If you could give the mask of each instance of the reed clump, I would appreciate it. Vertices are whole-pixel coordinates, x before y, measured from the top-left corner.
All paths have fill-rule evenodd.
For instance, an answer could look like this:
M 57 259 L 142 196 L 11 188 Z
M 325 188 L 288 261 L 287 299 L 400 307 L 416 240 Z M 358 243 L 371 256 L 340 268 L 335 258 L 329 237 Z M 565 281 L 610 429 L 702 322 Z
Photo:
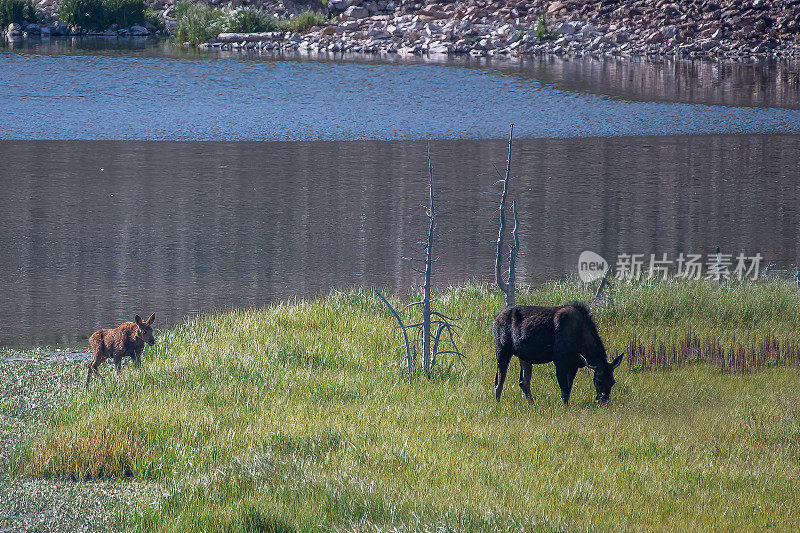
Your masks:
M 648 342 L 636 337 L 630 341 L 626 354 L 629 368 L 635 368 L 643 370 L 672 370 L 690 364 L 704 363 L 718 367 L 723 371 L 751 372 L 766 367 L 782 365 L 800 367 L 800 344 L 791 340 L 782 343 L 770 332 L 764 333 L 762 337 L 751 338 L 747 340 L 737 339 L 735 335 L 727 342 L 714 338 L 701 339 L 691 328 L 682 338 L 669 341 L 660 340 Z

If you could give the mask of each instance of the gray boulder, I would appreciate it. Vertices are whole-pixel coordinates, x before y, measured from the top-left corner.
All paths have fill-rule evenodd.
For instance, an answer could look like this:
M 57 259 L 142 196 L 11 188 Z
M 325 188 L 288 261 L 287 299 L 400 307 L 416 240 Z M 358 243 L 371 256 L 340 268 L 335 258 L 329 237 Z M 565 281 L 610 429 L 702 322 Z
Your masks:
M 350 6 L 352 2 L 345 0 L 329 0 L 328 6 L 331 11 L 342 12 Z
M 358 19 L 365 18 L 369 17 L 369 11 L 363 7 L 354 5 L 347 8 L 344 13 L 347 17 Z
M 373 39 L 381 39 L 379 40 L 391 38 L 392 35 L 387 31 L 383 29 L 379 28 L 372 28 L 367 32 L 367 36 Z
M 377 3 L 373 1 L 370 1 L 363 4 L 363 7 L 367 9 L 370 15 L 371 16 L 377 14 L 381 9 Z
M 626 43 L 630 40 L 630 35 L 626 28 L 621 28 L 614 33 L 614 40 L 617 44 L 621 44 Z
M 129 27 L 128 34 L 132 36 L 146 36 L 150 34 L 147 28 L 137 25 Z
M 56 21 L 51 24 L 50 29 L 51 34 L 55 36 L 60 36 L 68 34 L 69 30 L 65 22 L 60 21 Z
M 572 35 L 576 33 L 576 25 L 572 22 L 567 21 L 557 24 L 553 29 L 554 33 L 562 35 Z
M 700 49 L 705 52 L 710 51 L 719 46 L 719 42 L 713 39 L 711 39 L 700 42 Z

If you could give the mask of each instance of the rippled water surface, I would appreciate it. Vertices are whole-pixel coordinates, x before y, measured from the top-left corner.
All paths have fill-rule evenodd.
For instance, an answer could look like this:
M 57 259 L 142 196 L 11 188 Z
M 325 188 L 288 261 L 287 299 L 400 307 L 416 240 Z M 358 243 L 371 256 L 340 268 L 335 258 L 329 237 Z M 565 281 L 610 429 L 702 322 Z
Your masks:
M 426 141 L 430 142 L 439 204 L 437 287 L 470 279 L 491 280 L 493 269 L 498 172 L 505 164 L 505 133 L 510 122 L 516 123 L 512 194 L 519 204 L 522 245 L 519 273 L 525 283 L 576 272 L 578 253 L 589 248 L 612 260 L 620 253 L 710 253 L 718 246 L 730 253 L 760 254 L 784 269 L 797 262 L 800 213 L 800 120 L 795 66 L 789 64 L 717 65 L 705 63 L 653 63 L 616 60 L 422 63 L 412 60 L 344 62 L 332 59 L 208 55 L 142 42 L 113 45 L 57 41 L 44 47 L 0 48 L 0 346 L 83 345 L 92 330 L 155 311 L 162 326 L 199 312 L 242 306 L 260 306 L 281 298 L 321 294 L 333 287 L 373 285 L 404 293 L 420 281 L 404 258 L 416 255 L 427 226 L 421 207 L 427 195 Z
M 551 137 L 777 132 L 800 132 L 800 110 L 737 105 L 797 107 L 795 69 L 773 69 L 775 77 L 787 72 L 783 90 L 759 89 L 761 70 L 706 73 L 703 69 L 681 73 L 660 64 L 622 67 L 615 60 L 570 62 L 461 61 L 456 63 L 384 62 L 344 62 L 336 60 L 244 55 L 231 59 L 205 54 L 181 56 L 177 50 L 165 55 L 160 47 L 125 48 L 100 56 L 92 47 L 77 48 L 61 43 L 34 49 L 0 51 L 3 74 L 0 83 L 0 139 L 334 140 L 473 138 L 498 138 L 513 121 L 521 137 Z M 699 79 L 701 88 L 715 82 L 702 77 L 720 77 L 728 83 L 715 93 L 669 98 L 685 79 Z M 653 98 L 653 93 L 663 92 L 668 101 Z M 736 97 L 737 92 L 756 94 L 750 98 Z M 663 91 L 652 89 L 662 83 Z

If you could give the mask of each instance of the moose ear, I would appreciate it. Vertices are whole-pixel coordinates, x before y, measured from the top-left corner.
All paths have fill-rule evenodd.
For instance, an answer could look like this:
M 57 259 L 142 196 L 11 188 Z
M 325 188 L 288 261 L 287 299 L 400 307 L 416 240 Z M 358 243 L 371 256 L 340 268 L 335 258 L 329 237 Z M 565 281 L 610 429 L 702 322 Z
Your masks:
M 581 354 L 579 354 L 580 359 L 583 361 L 584 365 L 590 369 L 595 370 L 597 369 L 597 366 L 593 366 L 589 364 L 585 357 Z
M 138 325 L 143 325 L 141 317 L 137 314 L 136 316 L 135 314 L 134 322 Z
M 612 369 L 618 367 L 621 363 L 624 357 L 624 353 L 622 354 L 621 354 L 612 361 L 610 365 Z
M 154 322 L 155 318 L 155 314 L 150 314 L 152 315 L 148 318 L 147 323 L 148 326 L 152 324 Z

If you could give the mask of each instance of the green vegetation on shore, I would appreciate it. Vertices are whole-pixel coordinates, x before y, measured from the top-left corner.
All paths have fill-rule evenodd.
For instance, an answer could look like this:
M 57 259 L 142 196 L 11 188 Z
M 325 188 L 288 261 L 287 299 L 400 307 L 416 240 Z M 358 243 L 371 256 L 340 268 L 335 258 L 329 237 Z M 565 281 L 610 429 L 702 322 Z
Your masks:
M 667 373 L 620 368 L 609 408 L 596 406 L 589 372 L 578 373 L 571 406 L 564 410 L 551 365 L 535 365 L 530 405 L 515 385 L 516 359 L 501 403 L 494 402 L 492 384 L 496 369 L 489 324 L 503 303 L 498 290 L 474 284 L 443 291 L 437 303 L 439 311 L 461 319 L 460 343 L 468 362 L 441 361 L 433 379 L 409 378 L 401 362 L 393 320 L 376 296 L 366 291 L 334 292 L 323 298 L 201 317 L 158 335 L 155 347 L 146 349 L 140 370 L 127 365 L 119 376 L 107 365 L 88 391 L 78 389 L 53 416 L 49 428 L 30 440 L 13 464 L 15 475 L 58 478 L 130 478 L 161 483 L 169 494 L 155 506 L 141 505 L 140 512 L 121 516 L 124 528 L 171 531 L 230 530 L 452 530 L 623 530 L 794 529 L 800 500 L 800 369 L 775 365 L 750 373 L 721 372 L 717 367 L 695 363 Z M 790 282 L 770 281 L 719 287 L 710 283 L 673 281 L 614 285 L 612 303 L 596 310 L 597 325 L 609 352 L 624 350 L 633 338 L 656 342 L 691 332 L 704 340 L 754 339 L 767 331 L 782 343 L 797 340 L 800 294 Z M 519 303 L 551 305 L 592 297 L 591 288 L 573 280 L 560 280 L 518 293 Z
M 256 8 L 242 8 L 234 9 L 215 7 L 203 4 L 192 4 L 186 1 L 176 3 L 175 13 L 177 26 L 175 33 L 176 41 L 180 43 L 188 42 L 195 46 L 207 42 L 223 32 L 250 33 L 285 31 L 299 32 L 324 23 L 325 17 L 312 11 L 304 11 L 294 18 L 287 20 L 281 20 L 270 14 Z
M 61 0 L 58 13 L 59 19 L 69 26 L 78 26 L 82 28 L 100 31 L 106 30 L 115 24 L 120 28 L 126 28 L 143 22 L 145 18 L 144 0 Z
M 16 23 L 20 24 L 25 22 L 29 23 L 33 23 L 37 22 L 37 16 L 35 7 L 32 0 L 0 0 L 0 30 L 5 30 L 8 25 L 12 23 Z

